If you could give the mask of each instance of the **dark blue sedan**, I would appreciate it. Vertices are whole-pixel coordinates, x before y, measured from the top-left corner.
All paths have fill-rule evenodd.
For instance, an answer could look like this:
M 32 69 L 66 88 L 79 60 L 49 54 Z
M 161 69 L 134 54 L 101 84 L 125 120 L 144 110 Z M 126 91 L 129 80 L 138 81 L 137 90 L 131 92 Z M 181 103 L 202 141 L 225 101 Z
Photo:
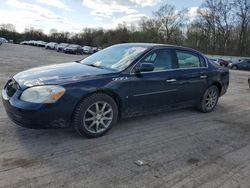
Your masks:
M 80 61 L 54 65 L 31 69 L 17 74 L 7 82 L 2 91 L 3 102 L 9 118 L 21 126 L 31 128 L 44 128 L 73 126 L 78 133 L 90 137 L 97 137 L 105 134 L 116 123 L 118 118 L 127 117 L 150 112 L 157 112 L 176 108 L 193 106 L 198 108 L 201 112 L 211 112 L 215 107 L 218 101 L 218 98 L 226 92 L 229 84 L 229 70 L 212 63 L 202 54 L 192 49 L 178 46 L 154 44 L 122 44 L 109 47 Z

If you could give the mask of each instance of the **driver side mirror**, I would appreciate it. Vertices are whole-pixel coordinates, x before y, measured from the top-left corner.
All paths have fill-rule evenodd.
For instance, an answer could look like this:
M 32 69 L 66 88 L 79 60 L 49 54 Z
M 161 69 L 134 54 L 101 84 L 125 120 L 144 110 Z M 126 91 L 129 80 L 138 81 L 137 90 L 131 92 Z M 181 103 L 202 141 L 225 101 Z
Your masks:
M 155 68 L 153 63 L 142 63 L 136 68 L 136 72 L 138 73 L 143 72 L 149 72 L 154 70 L 154 68 Z

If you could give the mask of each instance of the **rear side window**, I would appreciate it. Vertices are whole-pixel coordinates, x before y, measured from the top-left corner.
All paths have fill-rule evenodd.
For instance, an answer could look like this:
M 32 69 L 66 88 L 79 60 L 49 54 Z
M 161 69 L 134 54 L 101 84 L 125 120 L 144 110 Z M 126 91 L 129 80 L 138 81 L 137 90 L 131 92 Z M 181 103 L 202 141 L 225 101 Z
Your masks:
M 197 54 L 191 52 L 179 50 L 176 50 L 176 54 L 178 61 L 179 68 L 194 68 L 205 67 L 206 65 L 205 59 Z
M 155 67 L 154 71 L 165 70 L 172 69 L 172 56 L 170 50 L 166 49 L 158 49 L 160 50 L 156 50 L 152 52 L 151 52 L 143 58 L 141 62 L 148 63 L 153 63 Z

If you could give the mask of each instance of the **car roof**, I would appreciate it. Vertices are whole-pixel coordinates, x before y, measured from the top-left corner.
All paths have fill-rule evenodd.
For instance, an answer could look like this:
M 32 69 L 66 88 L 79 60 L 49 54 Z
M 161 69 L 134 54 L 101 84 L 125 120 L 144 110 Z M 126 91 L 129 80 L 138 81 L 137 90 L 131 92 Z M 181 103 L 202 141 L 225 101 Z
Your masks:
M 175 45 L 167 44 L 151 43 L 123 43 L 121 44 L 116 44 L 119 45 L 126 45 L 131 46 L 129 45 L 134 46 L 139 46 L 147 48 L 153 48 L 151 49 L 165 47 L 179 48 L 177 49 L 189 50 L 200 54 L 202 53 L 194 49 L 187 47 Z

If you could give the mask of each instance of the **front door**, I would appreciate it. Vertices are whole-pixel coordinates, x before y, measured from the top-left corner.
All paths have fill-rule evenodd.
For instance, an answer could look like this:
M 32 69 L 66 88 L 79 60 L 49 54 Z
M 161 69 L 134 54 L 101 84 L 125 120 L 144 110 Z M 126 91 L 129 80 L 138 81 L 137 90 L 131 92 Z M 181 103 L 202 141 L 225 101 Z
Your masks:
M 154 63 L 155 69 L 150 72 L 132 73 L 130 79 L 131 80 L 129 101 L 130 105 L 130 109 L 141 111 L 142 110 L 165 106 L 175 103 L 176 99 L 176 95 L 178 88 L 178 83 L 176 79 L 175 70 L 173 70 L 173 55 L 170 49 L 159 49 L 151 52 L 142 59 L 137 65 L 141 63 Z

